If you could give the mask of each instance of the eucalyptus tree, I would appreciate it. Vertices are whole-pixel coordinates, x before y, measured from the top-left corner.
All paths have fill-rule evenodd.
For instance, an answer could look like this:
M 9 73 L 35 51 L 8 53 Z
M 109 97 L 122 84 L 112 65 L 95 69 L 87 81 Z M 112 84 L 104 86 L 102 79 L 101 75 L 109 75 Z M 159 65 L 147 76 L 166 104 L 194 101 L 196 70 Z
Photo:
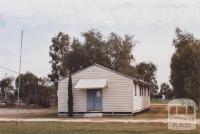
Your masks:
M 183 31 L 178 28 L 176 30 L 176 36 L 173 41 L 173 46 L 175 47 L 175 51 L 171 59 L 171 63 L 170 68 L 171 66 L 171 72 L 170 81 L 175 92 L 175 94 L 177 98 L 184 97 L 190 98 L 194 100 L 198 103 L 200 102 L 200 44 L 199 40 L 195 39 L 193 35 L 190 33 Z

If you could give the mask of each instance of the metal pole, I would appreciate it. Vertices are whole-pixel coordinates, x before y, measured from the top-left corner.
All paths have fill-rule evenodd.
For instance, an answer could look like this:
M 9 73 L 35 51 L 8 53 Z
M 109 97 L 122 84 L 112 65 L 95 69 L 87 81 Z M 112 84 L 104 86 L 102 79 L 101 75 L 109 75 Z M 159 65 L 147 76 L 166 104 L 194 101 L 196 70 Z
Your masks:
M 23 30 L 22 28 L 21 35 L 21 42 L 20 55 L 19 67 L 19 71 L 18 75 L 19 73 L 18 80 L 18 86 L 17 93 L 18 91 L 17 104 L 17 108 L 16 121 L 16 125 L 18 123 L 18 119 L 19 109 L 19 95 L 20 91 L 19 93 L 20 87 L 20 80 L 21 68 L 21 64 L 22 52 L 22 48 L 23 34 Z
M 4 98 L 5 102 L 7 102 L 6 98 L 8 97 L 6 95 L 7 89 L 6 87 L 4 90 Z M 7 77 L 7 73 L 5 73 L 5 80 Z

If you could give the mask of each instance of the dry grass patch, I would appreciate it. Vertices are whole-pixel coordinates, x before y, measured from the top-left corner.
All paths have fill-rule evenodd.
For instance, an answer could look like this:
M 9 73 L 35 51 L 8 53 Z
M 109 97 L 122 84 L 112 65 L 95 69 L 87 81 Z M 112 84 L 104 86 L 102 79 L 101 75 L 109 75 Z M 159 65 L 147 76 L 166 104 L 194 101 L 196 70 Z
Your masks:
M 6 122 L 0 123 L 0 127 L 1 129 L 0 134 L 23 134 L 21 133 L 28 134 L 169 134 L 167 133 L 174 134 L 198 134 L 200 130 L 199 128 L 195 130 L 191 131 L 176 131 L 168 130 L 166 124 L 159 123 L 153 124 L 148 124 L 120 123 L 59 123 L 55 122 L 41 123 L 19 123 L 17 126 L 15 123 L 11 122 L 7 123 Z

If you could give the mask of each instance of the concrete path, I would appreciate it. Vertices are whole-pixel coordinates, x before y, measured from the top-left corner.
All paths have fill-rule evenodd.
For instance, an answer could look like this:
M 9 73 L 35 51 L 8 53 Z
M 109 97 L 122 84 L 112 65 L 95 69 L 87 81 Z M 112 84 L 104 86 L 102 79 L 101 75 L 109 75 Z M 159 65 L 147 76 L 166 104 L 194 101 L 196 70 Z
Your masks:
M 110 122 L 121 123 L 167 123 L 167 119 L 154 119 L 150 120 L 144 119 L 114 119 L 98 118 L 75 118 L 71 119 L 67 118 L 69 119 L 59 118 L 31 118 L 29 119 L 19 118 L 18 121 L 23 122 L 76 122 L 76 123 L 80 122 L 93 123 L 91 122 L 98 123 Z M 17 120 L 14 118 L 0 118 L 0 122 L 12 122 Z M 197 124 L 200 124 L 200 119 L 198 119 L 197 122 Z

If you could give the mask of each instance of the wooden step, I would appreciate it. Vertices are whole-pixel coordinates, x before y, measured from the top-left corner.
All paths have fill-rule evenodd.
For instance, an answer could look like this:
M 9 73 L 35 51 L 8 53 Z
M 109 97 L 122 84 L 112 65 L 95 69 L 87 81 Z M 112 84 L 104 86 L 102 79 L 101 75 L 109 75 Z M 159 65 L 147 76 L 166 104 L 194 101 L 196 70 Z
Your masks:
M 101 113 L 86 113 L 82 116 L 84 117 L 88 117 L 86 118 L 91 117 L 102 117 L 104 115 Z

